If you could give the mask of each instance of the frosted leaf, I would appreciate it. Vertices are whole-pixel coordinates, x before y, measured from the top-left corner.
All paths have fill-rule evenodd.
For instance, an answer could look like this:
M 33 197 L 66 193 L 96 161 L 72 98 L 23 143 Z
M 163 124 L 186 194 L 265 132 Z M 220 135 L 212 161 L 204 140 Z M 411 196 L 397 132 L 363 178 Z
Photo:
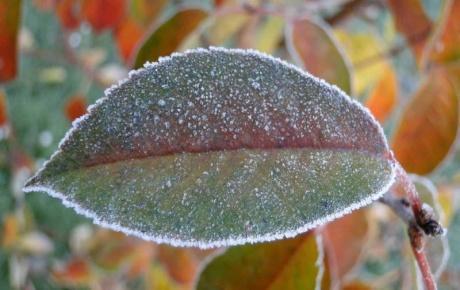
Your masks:
M 382 195 L 392 183 L 394 172 L 387 143 L 380 127 L 368 112 L 338 89 L 282 61 L 257 52 L 234 49 L 211 48 L 193 50 L 162 59 L 130 74 L 128 79 L 106 91 L 106 96 L 89 109 L 89 113 L 77 121 L 61 143 L 59 149 L 37 174 L 26 183 L 25 191 L 44 191 L 63 200 L 64 204 L 93 219 L 98 224 L 151 240 L 181 246 L 209 247 L 240 244 L 291 237 L 368 204 Z

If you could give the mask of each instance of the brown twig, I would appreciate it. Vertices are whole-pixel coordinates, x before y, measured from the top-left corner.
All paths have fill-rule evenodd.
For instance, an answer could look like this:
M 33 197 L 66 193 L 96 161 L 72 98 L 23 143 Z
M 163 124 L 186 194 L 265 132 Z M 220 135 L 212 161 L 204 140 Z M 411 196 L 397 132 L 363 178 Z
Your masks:
M 426 290 L 435 290 L 437 289 L 435 280 L 428 262 L 424 251 L 425 237 L 425 230 L 417 223 L 417 219 L 415 216 L 409 201 L 404 198 L 401 199 L 394 197 L 390 191 L 379 200 L 381 202 L 389 206 L 408 226 L 408 234 L 412 250 L 418 266 L 421 272 Z M 437 222 L 433 220 L 441 230 L 442 228 Z
M 437 289 L 434 277 L 429 265 L 424 251 L 425 235 L 436 236 L 442 235 L 444 231 L 443 227 L 438 223 L 434 216 L 433 210 L 426 204 L 421 201 L 415 187 L 402 167 L 397 163 L 397 178 L 393 190 L 400 193 L 405 193 L 408 198 L 398 198 L 391 192 L 384 195 L 379 201 L 389 206 L 408 226 L 408 234 L 411 246 L 417 263 L 422 275 L 425 286 L 428 290 L 435 290 Z
M 426 290 L 436 290 L 437 286 L 425 253 L 424 250 L 424 235 L 422 230 L 417 226 L 413 224 L 409 226 L 408 231 L 409 238 L 411 245 L 412 250 L 420 270 L 422 274 L 423 279 Z

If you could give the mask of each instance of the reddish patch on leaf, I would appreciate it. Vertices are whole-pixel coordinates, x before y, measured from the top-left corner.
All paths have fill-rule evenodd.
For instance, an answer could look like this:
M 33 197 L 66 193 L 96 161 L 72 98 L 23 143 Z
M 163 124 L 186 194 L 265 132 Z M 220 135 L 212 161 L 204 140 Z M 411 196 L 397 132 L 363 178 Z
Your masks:
M 114 28 L 117 24 L 121 22 L 125 13 L 126 0 L 83 0 L 82 9 L 82 14 L 84 18 L 89 22 L 96 32 L 100 32 L 105 29 Z
M 12 79 L 16 76 L 17 70 L 17 38 L 19 29 L 20 9 L 21 1 L 17 0 L 1 0 L 0 3 L 0 81 L 7 81 Z
M 136 46 L 143 35 L 144 31 L 143 27 L 133 20 L 127 17 L 117 28 L 115 31 L 115 36 L 117 44 L 118 49 L 121 56 L 125 62 L 128 62 Z
M 80 5 L 80 1 L 72 0 L 62 0 L 58 2 L 56 9 L 57 8 L 56 12 L 59 19 L 62 25 L 66 28 L 70 30 L 76 29 L 80 24 L 81 20 L 80 9 L 81 9 Z
M 87 105 L 86 103 L 86 99 L 85 97 L 80 95 L 77 95 L 70 98 L 65 107 L 65 114 L 68 120 L 72 121 L 85 114 Z

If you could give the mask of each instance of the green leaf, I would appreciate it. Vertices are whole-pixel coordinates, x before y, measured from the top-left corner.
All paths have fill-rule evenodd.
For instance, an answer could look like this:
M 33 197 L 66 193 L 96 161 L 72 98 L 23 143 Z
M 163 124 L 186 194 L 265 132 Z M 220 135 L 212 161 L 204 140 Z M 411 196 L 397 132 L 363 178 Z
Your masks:
M 275 242 L 234 247 L 230 248 L 221 255 L 215 258 L 204 267 L 196 286 L 196 290 L 240 290 L 244 289 L 259 290 L 288 290 L 321 289 L 320 287 L 315 287 L 317 283 L 321 283 L 324 272 L 324 255 L 320 241 L 315 239 L 314 235 L 310 233 L 294 238 Z M 329 284 L 326 278 L 324 283 Z
M 166 56 L 177 50 L 177 49 L 190 33 L 191 33 L 207 18 L 208 14 L 206 11 L 199 9 L 185 9 L 178 12 L 155 29 L 144 41 L 140 46 L 135 59 L 133 68 L 141 68 L 146 61 L 157 61 L 159 57 Z
M 314 75 L 322 78 L 329 82 L 338 86 L 346 92 L 351 94 L 352 88 L 352 83 L 349 62 L 344 55 L 343 50 L 339 49 L 339 45 L 332 33 L 324 23 L 306 18 L 301 19 L 295 19 L 288 24 L 286 31 L 286 36 L 288 48 L 291 55 L 298 64 Z
M 177 245 L 207 247 L 241 244 L 292 237 L 368 204 L 382 195 L 393 182 L 394 169 L 387 143 L 380 127 L 368 111 L 336 88 L 282 61 L 254 51 L 213 48 L 193 50 L 161 59 L 159 63 L 147 64 L 145 68 L 131 73 L 129 79 L 106 91 L 107 96 L 88 109 L 89 113 L 77 121 L 61 143 L 59 149 L 45 165 L 26 185 L 25 191 L 45 191 L 102 225 L 151 240 Z

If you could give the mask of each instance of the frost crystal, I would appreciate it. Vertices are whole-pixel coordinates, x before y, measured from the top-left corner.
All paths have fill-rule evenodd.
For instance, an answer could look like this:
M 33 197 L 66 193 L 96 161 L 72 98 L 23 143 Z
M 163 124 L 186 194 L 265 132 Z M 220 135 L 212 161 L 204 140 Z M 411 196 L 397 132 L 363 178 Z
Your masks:
M 89 109 L 89 113 L 76 122 L 50 160 L 26 185 L 25 191 L 45 191 L 102 225 L 147 239 L 182 246 L 212 247 L 270 240 L 293 236 L 368 204 L 382 195 L 392 183 L 394 172 L 393 163 L 387 159 L 389 149 L 379 125 L 365 109 L 338 89 L 280 60 L 252 51 L 213 48 L 193 50 L 161 59 L 159 63 L 147 64 L 144 69 L 132 72 L 128 79 L 106 91 L 106 96 Z

